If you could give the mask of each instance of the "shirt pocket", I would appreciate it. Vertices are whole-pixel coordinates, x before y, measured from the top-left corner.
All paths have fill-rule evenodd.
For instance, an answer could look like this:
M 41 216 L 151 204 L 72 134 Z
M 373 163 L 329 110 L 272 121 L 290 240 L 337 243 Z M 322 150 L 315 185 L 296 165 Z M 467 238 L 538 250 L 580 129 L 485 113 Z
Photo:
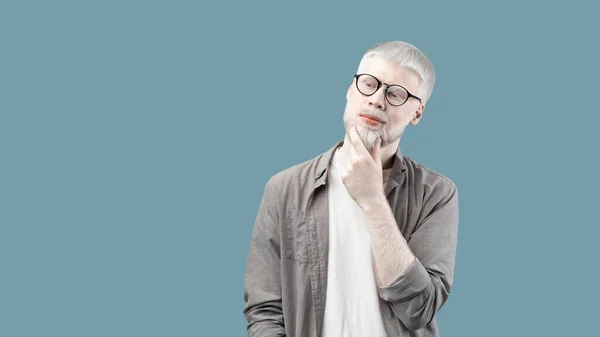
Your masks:
M 304 212 L 296 210 L 288 210 L 287 213 L 285 237 L 286 243 L 286 258 L 302 263 L 306 263 L 308 260 L 308 254 L 307 241 L 308 237 L 307 232 L 307 223 Z

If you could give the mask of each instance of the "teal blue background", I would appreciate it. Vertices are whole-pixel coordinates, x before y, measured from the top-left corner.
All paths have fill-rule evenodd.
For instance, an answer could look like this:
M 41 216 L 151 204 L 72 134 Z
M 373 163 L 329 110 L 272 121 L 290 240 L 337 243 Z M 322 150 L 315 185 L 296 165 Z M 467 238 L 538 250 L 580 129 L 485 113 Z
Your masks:
M 407 131 L 400 145 L 403 153 L 456 181 L 460 195 L 460 224 L 455 283 L 449 300 L 438 315 L 442 336 L 591 336 L 596 330 L 598 294 L 598 146 L 598 9 L 581 3 L 459 1 L 416 4 L 401 2 L 334 2 L 55 1 L 1 1 L 0 10 L 0 336 L 245 336 L 243 277 L 254 217 L 267 179 L 276 172 L 324 152 L 343 137 L 344 95 L 364 50 L 384 40 L 405 40 L 418 46 L 435 64 L 438 81 L 421 123 Z

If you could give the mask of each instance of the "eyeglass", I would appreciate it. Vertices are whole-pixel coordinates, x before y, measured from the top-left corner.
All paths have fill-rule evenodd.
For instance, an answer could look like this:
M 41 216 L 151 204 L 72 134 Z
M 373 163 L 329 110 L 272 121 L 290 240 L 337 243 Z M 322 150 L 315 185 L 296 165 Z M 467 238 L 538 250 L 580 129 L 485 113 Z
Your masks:
M 394 106 L 400 106 L 406 103 L 409 98 L 413 97 L 417 99 L 421 102 L 420 98 L 412 94 L 405 88 L 399 85 L 390 85 L 381 81 L 374 76 L 369 74 L 357 74 L 353 76 L 356 80 L 356 87 L 360 93 L 366 96 L 370 96 L 376 93 L 382 85 L 386 85 L 385 97 L 388 103 Z

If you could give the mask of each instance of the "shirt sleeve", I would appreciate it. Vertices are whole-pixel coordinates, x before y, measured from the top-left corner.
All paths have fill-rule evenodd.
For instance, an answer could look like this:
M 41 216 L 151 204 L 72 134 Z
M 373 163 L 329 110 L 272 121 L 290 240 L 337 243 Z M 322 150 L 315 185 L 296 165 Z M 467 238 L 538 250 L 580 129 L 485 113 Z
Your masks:
M 381 298 L 390 303 L 392 310 L 397 318 L 410 330 L 418 330 L 428 325 L 446 301 L 449 295 L 451 286 L 453 282 L 458 228 L 458 193 L 455 185 L 447 179 L 445 184 L 440 184 L 433 192 L 428 205 L 423 204 L 425 209 L 431 209 L 407 242 L 416 259 L 406 272 L 400 276 L 388 286 L 379 288 L 379 294 Z
M 276 194 L 274 194 L 271 179 L 265 187 L 253 229 L 245 276 L 244 297 L 246 304 L 243 311 L 247 321 L 247 331 L 249 337 L 258 337 L 285 336 L 282 306 L 282 301 L 280 277 L 280 244 L 279 225 Z

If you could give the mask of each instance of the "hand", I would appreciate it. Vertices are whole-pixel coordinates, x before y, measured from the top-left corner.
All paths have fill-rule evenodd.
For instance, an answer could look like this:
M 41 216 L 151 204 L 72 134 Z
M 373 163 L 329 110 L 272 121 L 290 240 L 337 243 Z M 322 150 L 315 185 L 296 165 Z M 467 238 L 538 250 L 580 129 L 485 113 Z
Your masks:
M 342 180 L 349 194 L 361 208 L 365 209 L 368 204 L 379 201 L 379 198 L 384 195 L 381 158 L 380 154 L 381 138 L 378 139 L 373 149 L 370 153 L 364 145 L 358 134 L 357 126 L 349 128 L 349 158 L 346 166 L 345 171 L 342 175 Z

